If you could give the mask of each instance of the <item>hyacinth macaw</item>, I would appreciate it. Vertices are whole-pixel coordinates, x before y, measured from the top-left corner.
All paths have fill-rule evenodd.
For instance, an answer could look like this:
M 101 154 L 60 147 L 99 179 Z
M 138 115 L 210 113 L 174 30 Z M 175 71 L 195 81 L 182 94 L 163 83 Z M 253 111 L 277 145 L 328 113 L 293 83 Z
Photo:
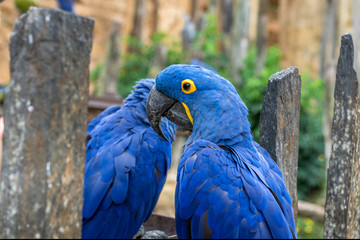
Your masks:
M 154 83 L 154 79 L 143 79 L 137 83 L 133 91 L 126 99 L 122 107 L 114 105 L 106 109 L 88 124 L 87 135 L 88 140 L 86 149 L 83 217 L 82 238 L 132 238 L 140 228 L 142 223 L 149 218 L 155 206 L 166 179 L 167 172 L 171 164 L 171 142 L 166 141 L 158 136 L 150 125 L 146 115 L 146 102 L 148 94 Z M 167 139 L 173 140 L 177 126 L 163 117 L 161 125 Z
M 189 122 L 193 124 L 192 133 L 187 142 L 177 170 L 177 181 L 175 199 L 176 232 L 179 238 L 296 238 L 296 230 L 291 201 L 279 169 L 268 153 L 253 140 L 248 119 L 248 110 L 233 86 L 230 82 L 216 73 L 199 66 L 191 65 L 171 65 L 158 74 L 155 85 L 148 96 L 147 107 L 148 118 L 153 128 L 160 136 L 165 137 L 158 120 L 179 103 L 183 105 Z M 158 102 L 162 103 L 161 107 Z
M 73 13 L 74 13 L 73 5 L 75 1 L 76 0 L 57 0 L 59 8 L 65 11 L 67 11 Z

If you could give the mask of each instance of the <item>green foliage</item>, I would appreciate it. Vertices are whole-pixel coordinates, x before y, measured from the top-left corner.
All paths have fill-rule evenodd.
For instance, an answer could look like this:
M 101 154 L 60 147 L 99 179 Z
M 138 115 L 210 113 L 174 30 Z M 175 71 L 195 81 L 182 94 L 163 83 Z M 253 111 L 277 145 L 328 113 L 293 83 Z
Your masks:
M 118 92 L 121 97 L 124 98 L 130 93 L 135 82 L 141 79 L 150 77 L 150 69 L 155 53 L 155 49 L 158 44 L 163 44 L 167 45 L 168 49 L 166 60 L 166 65 L 170 65 L 175 63 L 179 63 L 183 62 L 183 54 L 181 50 L 180 44 L 176 42 L 171 43 L 170 47 L 165 43 L 168 39 L 167 35 L 163 33 L 157 33 L 152 36 L 151 43 L 148 45 L 143 44 L 140 40 L 130 36 L 128 36 L 125 40 L 128 46 L 129 51 L 122 56 L 120 70 L 118 78 Z M 96 85 L 103 67 L 103 64 L 99 64 L 90 74 L 90 81 Z M 96 88 L 95 91 L 96 94 Z
M 323 237 L 323 233 L 324 225 L 321 223 L 313 220 L 309 218 L 306 218 L 298 217 L 297 228 L 297 235 L 298 239 L 322 239 Z
M 320 79 L 311 79 L 306 75 L 302 75 L 301 103 L 299 138 L 298 177 L 298 195 L 299 199 L 307 200 L 314 191 L 321 191 L 325 186 L 326 163 L 324 155 L 324 142 L 322 130 L 322 122 L 324 91 L 323 81 Z M 273 46 L 268 48 L 263 69 L 257 73 L 255 69 L 257 60 L 256 55 L 256 48 L 252 47 L 244 61 L 244 67 L 240 74 L 243 82 L 240 86 L 236 86 L 238 92 L 242 99 L 249 109 L 249 120 L 251 124 L 253 134 L 256 141 L 259 139 L 259 129 L 260 113 L 268 81 L 271 75 L 281 70 L 280 66 L 281 52 L 277 46 Z
M 184 54 L 181 50 L 181 44 L 178 42 L 173 42 L 169 48 L 168 51 L 167 55 L 166 66 L 173 65 L 171 64 L 176 64 L 185 63 L 184 58 Z
M 321 188 L 325 188 L 326 178 L 326 162 L 324 154 L 324 141 L 322 129 L 322 120 L 324 100 L 324 82 L 320 79 L 311 79 L 305 75 L 302 78 L 301 105 L 300 116 L 299 152 L 298 169 L 298 198 L 301 199 L 307 200 L 314 191 L 321 191 Z
M 118 93 L 119 91 L 120 96 L 124 98 L 130 93 L 135 82 L 143 78 L 146 78 L 148 75 L 150 61 L 153 55 L 153 46 L 148 47 L 144 45 L 141 41 L 137 39 L 129 36 L 126 40 L 128 44 L 130 50 L 127 54 L 123 56 L 122 60 L 122 64 L 119 76 Z
M 17 9 L 22 13 L 24 13 L 28 11 L 30 7 L 35 6 L 35 7 L 39 6 L 38 1 L 30 0 L 15 0 L 14 2 Z
M 226 57 L 218 46 L 218 42 L 224 38 L 219 32 L 218 26 L 217 24 L 215 15 L 207 14 L 205 17 L 205 22 L 206 22 L 204 27 L 201 31 L 197 32 L 194 42 L 193 50 L 199 54 L 197 55 L 201 55 L 201 60 L 209 65 L 213 67 L 218 71 L 221 76 L 227 77 L 228 67 L 229 66 L 228 61 Z
M 149 73 L 152 61 L 154 57 L 155 52 L 155 48 L 157 44 L 165 44 L 166 39 L 167 35 L 163 33 L 157 33 L 153 35 L 150 45 L 145 45 L 137 39 L 132 37 L 126 38 L 130 51 L 122 57 L 122 64 L 119 76 L 118 93 L 124 98 L 130 93 L 135 82 L 143 78 L 149 77 Z M 169 65 L 182 62 L 183 57 L 179 47 L 174 42 L 167 54 L 166 60 L 166 64 Z
M 211 14 L 207 14 L 205 17 L 205 25 L 202 30 L 198 32 L 194 41 L 194 52 L 196 52 L 200 60 L 212 67 L 222 76 L 230 80 L 231 80 L 230 76 L 229 65 L 230 67 L 229 60 L 224 53 L 221 48 L 219 43 L 225 38 L 220 32 L 217 21 L 215 15 Z
M 99 79 L 103 66 L 103 64 L 98 64 L 90 73 L 89 79 L 90 77 L 90 83 L 94 84 L 95 86 L 94 92 L 93 95 L 98 95 L 97 92 L 98 94 L 98 89 L 96 88 L 98 79 Z
M 235 85 L 240 96 L 249 109 L 249 120 L 252 126 L 252 130 L 255 140 L 258 141 L 259 137 L 259 133 L 260 113 L 265 94 L 268 81 L 271 75 L 281 70 L 280 65 L 281 56 L 282 56 L 280 49 L 276 46 L 268 47 L 267 54 L 265 60 L 264 68 L 257 73 L 256 71 L 257 51 L 255 46 L 252 46 L 249 51 L 248 54 L 244 60 L 244 66 L 241 72 L 241 78 L 245 80 L 239 86 Z

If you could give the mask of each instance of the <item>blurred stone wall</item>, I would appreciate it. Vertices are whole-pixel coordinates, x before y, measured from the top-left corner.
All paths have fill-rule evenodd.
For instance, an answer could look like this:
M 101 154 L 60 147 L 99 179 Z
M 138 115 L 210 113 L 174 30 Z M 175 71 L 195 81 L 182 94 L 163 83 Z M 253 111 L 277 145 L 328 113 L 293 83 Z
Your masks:
M 123 36 L 130 35 L 133 25 L 133 21 L 135 9 L 135 0 L 76 0 L 74 8 L 77 14 L 90 17 L 95 19 L 93 47 L 91 55 L 91 62 L 90 69 L 94 68 L 96 64 L 102 61 L 111 23 L 113 19 L 120 19 L 123 23 Z M 157 29 L 154 29 L 154 16 L 155 12 L 154 5 L 155 0 L 147 0 L 147 9 L 145 17 L 144 37 L 145 43 L 149 42 L 151 35 L 156 31 L 160 31 L 165 32 L 173 36 L 175 40 L 180 40 L 181 32 L 183 26 L 185 13 L 191 15 L 191 0 L 159 0 L 158 17 Z M 13 0 L 6 0 L 0 4 L 0 84 L 7 84 L 10 79 L 9 63 L 10 59 L 8 43 L 16 19 L 19 15 Z M 57 0 L 38 0 L 40 7 L 57 8 Z M 199 5 L 200 11 L 206 11 L 209 4 L 209 0 L 199 0 Z
M 278 44 L 283 52 L 282 68 L 285 69 L 290 66 L 297 66 L 301 74 L 306 72 L 315 77 L 319 74 L 320 66 L 320 56 L 326 0 L 269 0 L 270 6 L 267 12 L 268 18 L 268 45 Z M 95 19 L 94 37 L 90 68 L 92 69 L 103 60 L 105 47 L 107 40 L 112 19 L 120 19 L 123 23 L 123 37 L 131 34 L 135 9 L 135 0 L 76 0 L 75 10 L 78 14 L 91 17 Z M 181 31 L 183 27 L 185 14 L 191 14 L 191 7 L 194 0 L 148 0 L 144 26 L 144 42 L 148 43 L 152 34 L 157 31 L 161 31 L 171 35 L 173 40 L 180 41 Z M 0 84 L 7 84 L 10 78 L 9 64 L 10 58 L 8 47 L 8 43 L 15 21 L 19 14 L 14 4 L 14 0 L 6 0 L 0 4 Z M 338 8 L 338 50 L 341 35 L 348 32 L 354 32 L 354 20 L 353 16 L 360 12 L 360 2 L 355 7 L 356 0 L 337 0 Z M 253 43 L 256 38 L 257 12 L 259 0 L 251 1 L 250 39 Z M 197 0 L 200 13 L 208 10 L 212 0 Z M 42 7 L 56 8 L 57 4 L 56 0 L 37 0 Z M 360 51 L 357 50 L 358 37 L 353 35 L 355 46 L 355 60 L 358 64 L 357 59 Z M 155 1 L 159 3 L 157 14 L 157 25 L 155 30 Z M 123 50 L 127 47 L 123 44 Z
M 282 68 L 284 69 L 290 66 L 298 66 L 301 74 L 307 73 L 314 77 L 318 76 L 320 69 L 320 56 L 323 30 L 324 26 L 324 17 L 326 6 L 326 0 L 312 1 L 314 0 L 278 0 L 278 23 L 279 45 L 284 54 L 282 62 Z M 355 60 L 358 64 L 359 51 L 357 48 L 358 36 L 354 36 L 356 32 L 354 28 L 354 15 L 360 12 L 360 3 L 356 0 L 337 0 L 338 9 L 337 12 L 337 43 L 335 60 L 337 60 L 339 54 L 341 35 L 351 32 L 353 36 L 355 47 Z M 359 27 L 359 17 L 358 16 L 357 23 Z M 357 70 L 360 68 L 357 63 Z

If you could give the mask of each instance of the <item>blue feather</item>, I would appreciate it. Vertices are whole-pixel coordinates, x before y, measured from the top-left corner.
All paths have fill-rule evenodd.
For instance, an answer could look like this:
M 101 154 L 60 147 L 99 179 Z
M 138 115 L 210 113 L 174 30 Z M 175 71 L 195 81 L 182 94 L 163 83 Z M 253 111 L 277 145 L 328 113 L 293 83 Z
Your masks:
M 58 0 L 58 4 L 60 9 L 74 13 L 73 6 L 75 0 Z
M 115 167 L 117 175 L 120 176 L 124 174 L 124 173 L 128 173 L 132 170 L 133 170 L 136 164 L 136 158 L 134 155 L 134 153 L 130 153 L 130 152 L 126 150 L 118 156 L 116 156 L 114 160 L 115 164 Z
M 146 102 L 148 94 L 154 83 L 154 79 L 143 79 L 137 83 L 133 91 L 126 99 L 122 107 L 112 106 L 106 109 L 88 124 L 88 140 L 86 148 L 84 195 L 82 238 L 132 238 L 138 231 L 142 223 L 149 218 L 156 204 L 161 191 L 165 182 L 167 171 L 171 164 L 171 142 L 165 141 L 157 135 L 150 125 L 146 115 Z M 176 131 L 176 125 L 163 118 L 162 122 L 163 130 L 168 139 L 173 139 Z
M 115 170 L 113 161 L 115 160 L 111 157 L 111 154 L 109 150 L 108 149 L 104 151 L 103 151 L 101 155 L 98 156 L 101 156 L 100 164 L 101 168 L 101 179 L 104 181 L 109 181 L 113 179 L 115 175 Z
M 111 181 L 106 182 L 102 181 L 99 177 L 97 177 L 97 181 L 91 187 L 88 183 L 85 187 L 84 194 L 84 198 L 83 217 L 86 218 L 90 218 L 99 206 L 101 201 L 102 201 L 111 183 Z
M 111 194 L 111 197 L 114 203 L 120 204 L 121 203 L 124 201 L 128 190 L 129 180 L 129 174 L 123 174 L 114 178 L 114 181 Z

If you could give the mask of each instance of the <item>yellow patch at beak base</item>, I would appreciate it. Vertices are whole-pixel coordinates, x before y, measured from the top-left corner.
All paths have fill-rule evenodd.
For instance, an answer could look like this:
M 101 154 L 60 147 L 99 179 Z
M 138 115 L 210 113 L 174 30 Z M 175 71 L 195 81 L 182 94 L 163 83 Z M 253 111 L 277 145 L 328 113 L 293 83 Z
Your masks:
M 193 119 L 190 113 L 190 111 L 188 107 L 185 103 L 181 102 L 184 107 L 186 113 L 191 123 L 193 124 Z

